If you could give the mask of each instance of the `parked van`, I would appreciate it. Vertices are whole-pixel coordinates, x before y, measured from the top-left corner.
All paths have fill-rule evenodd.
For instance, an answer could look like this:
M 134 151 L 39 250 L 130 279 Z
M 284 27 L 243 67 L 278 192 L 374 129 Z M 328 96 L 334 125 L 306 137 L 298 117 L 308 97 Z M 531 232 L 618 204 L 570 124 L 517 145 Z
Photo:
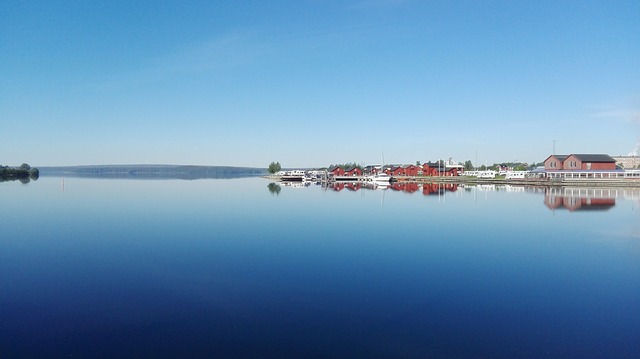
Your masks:
M 527 171 L 508 171 L 505 178 L 508 179 L 523 179 L 525 178 L 527 173 L 530 173 Z
M 496 171 L 490 170 L 486 170 L 488 171 L 478 171 L 477 179 L 478 178 L 495 178 L 496 174 Z

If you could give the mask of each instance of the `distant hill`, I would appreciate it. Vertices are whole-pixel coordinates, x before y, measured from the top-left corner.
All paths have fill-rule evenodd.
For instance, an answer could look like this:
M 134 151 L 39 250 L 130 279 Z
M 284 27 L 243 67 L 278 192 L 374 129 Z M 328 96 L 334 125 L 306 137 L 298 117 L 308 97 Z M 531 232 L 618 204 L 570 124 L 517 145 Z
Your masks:
M 267 174 L 267 168 L 236 167 L 230 166 L 204 166 L 182 165 L 87 165 L 83 166 L 39 167 L 41 176 L 58 176 L 81 177 L 106 178 L 135 179 L 181 179 L 190 180 L 212 178 L 221 179 L 251 177 L 262 176 Z

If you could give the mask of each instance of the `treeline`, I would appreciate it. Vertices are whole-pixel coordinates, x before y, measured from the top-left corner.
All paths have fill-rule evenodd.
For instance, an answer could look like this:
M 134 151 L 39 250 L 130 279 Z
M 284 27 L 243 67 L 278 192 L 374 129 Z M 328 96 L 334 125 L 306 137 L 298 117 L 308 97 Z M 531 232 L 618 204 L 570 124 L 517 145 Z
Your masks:
M 93 165 L 89 166 L 41 167 L 42 175 L 46 176 L 50 175 L 61 176 L 108 178 L 116 178 L 124 179 L 128 178 L 137 179 L 181 179 L 190 180 L 212 178 L 236 178 L 260 176 L 267 174 L 266 169 L 260 168 L 221 166 L 202 166 L 180 165 Z
M 0 181 L 7 181 L 18 180 L 24 183 L 27 183 L 31 180 L 37 180 L 39 177 L 39 171 L 37 168 L 33 168 L 29 165 L 24 162 L 21 166 L 17 167 L 4 166 L 0 165 Z
M 346 170 L 354 168 L 358 168 L 361 170 L 365 169 L 364 168 L 363 166 L 354 162 L 354 163 L 335 164 L 331 164 L 328 168 L 334 168 L 338 167 L 343 169 Z

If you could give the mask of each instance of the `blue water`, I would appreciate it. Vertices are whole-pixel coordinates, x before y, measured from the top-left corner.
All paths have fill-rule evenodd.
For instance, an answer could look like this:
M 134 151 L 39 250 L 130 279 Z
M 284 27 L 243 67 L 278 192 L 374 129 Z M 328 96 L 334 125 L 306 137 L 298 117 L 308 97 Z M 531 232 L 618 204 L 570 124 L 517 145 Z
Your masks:
M 621 191 L 603 207 L 593 206 L 590 199 L 580 210 L 548 207 L 543 189 L 511 192 L 460 188 L 428 195 L 391 190 L 334 190 L 313 186 L 302 188 L 282 187 L 278 193 L 269 192 L 267 180 L 258 178 L 223 180 L 111 180 L 45 177 L 25 185 L 17 182 L 0 183 L 0 358 L 111 358 L 115 357 L 304 358 L 637 358 L 640 352 L 640 200 Z

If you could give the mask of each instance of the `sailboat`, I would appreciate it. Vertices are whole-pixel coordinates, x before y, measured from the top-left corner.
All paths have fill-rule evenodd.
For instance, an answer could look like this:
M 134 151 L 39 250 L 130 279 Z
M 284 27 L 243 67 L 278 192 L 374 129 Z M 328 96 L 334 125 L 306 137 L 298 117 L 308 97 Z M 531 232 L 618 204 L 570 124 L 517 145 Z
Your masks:
M 375 184 L 384 185 L 384 184 L 388 185 L 392 182 L 392 177 L 386 173 L 385 172 L 382 172 L 371 175 L 367 179 Z
M 386 186 L 388 187 L 393 180 L 393 177 L 388 174 L 384 172 L 384 157 L 382 153 L 382 163 L 381 168 L 379 172 L 376 171 L 376 173 L 367 177 L 367 181 L 371 182 L 376 185 L 379 186 Z

